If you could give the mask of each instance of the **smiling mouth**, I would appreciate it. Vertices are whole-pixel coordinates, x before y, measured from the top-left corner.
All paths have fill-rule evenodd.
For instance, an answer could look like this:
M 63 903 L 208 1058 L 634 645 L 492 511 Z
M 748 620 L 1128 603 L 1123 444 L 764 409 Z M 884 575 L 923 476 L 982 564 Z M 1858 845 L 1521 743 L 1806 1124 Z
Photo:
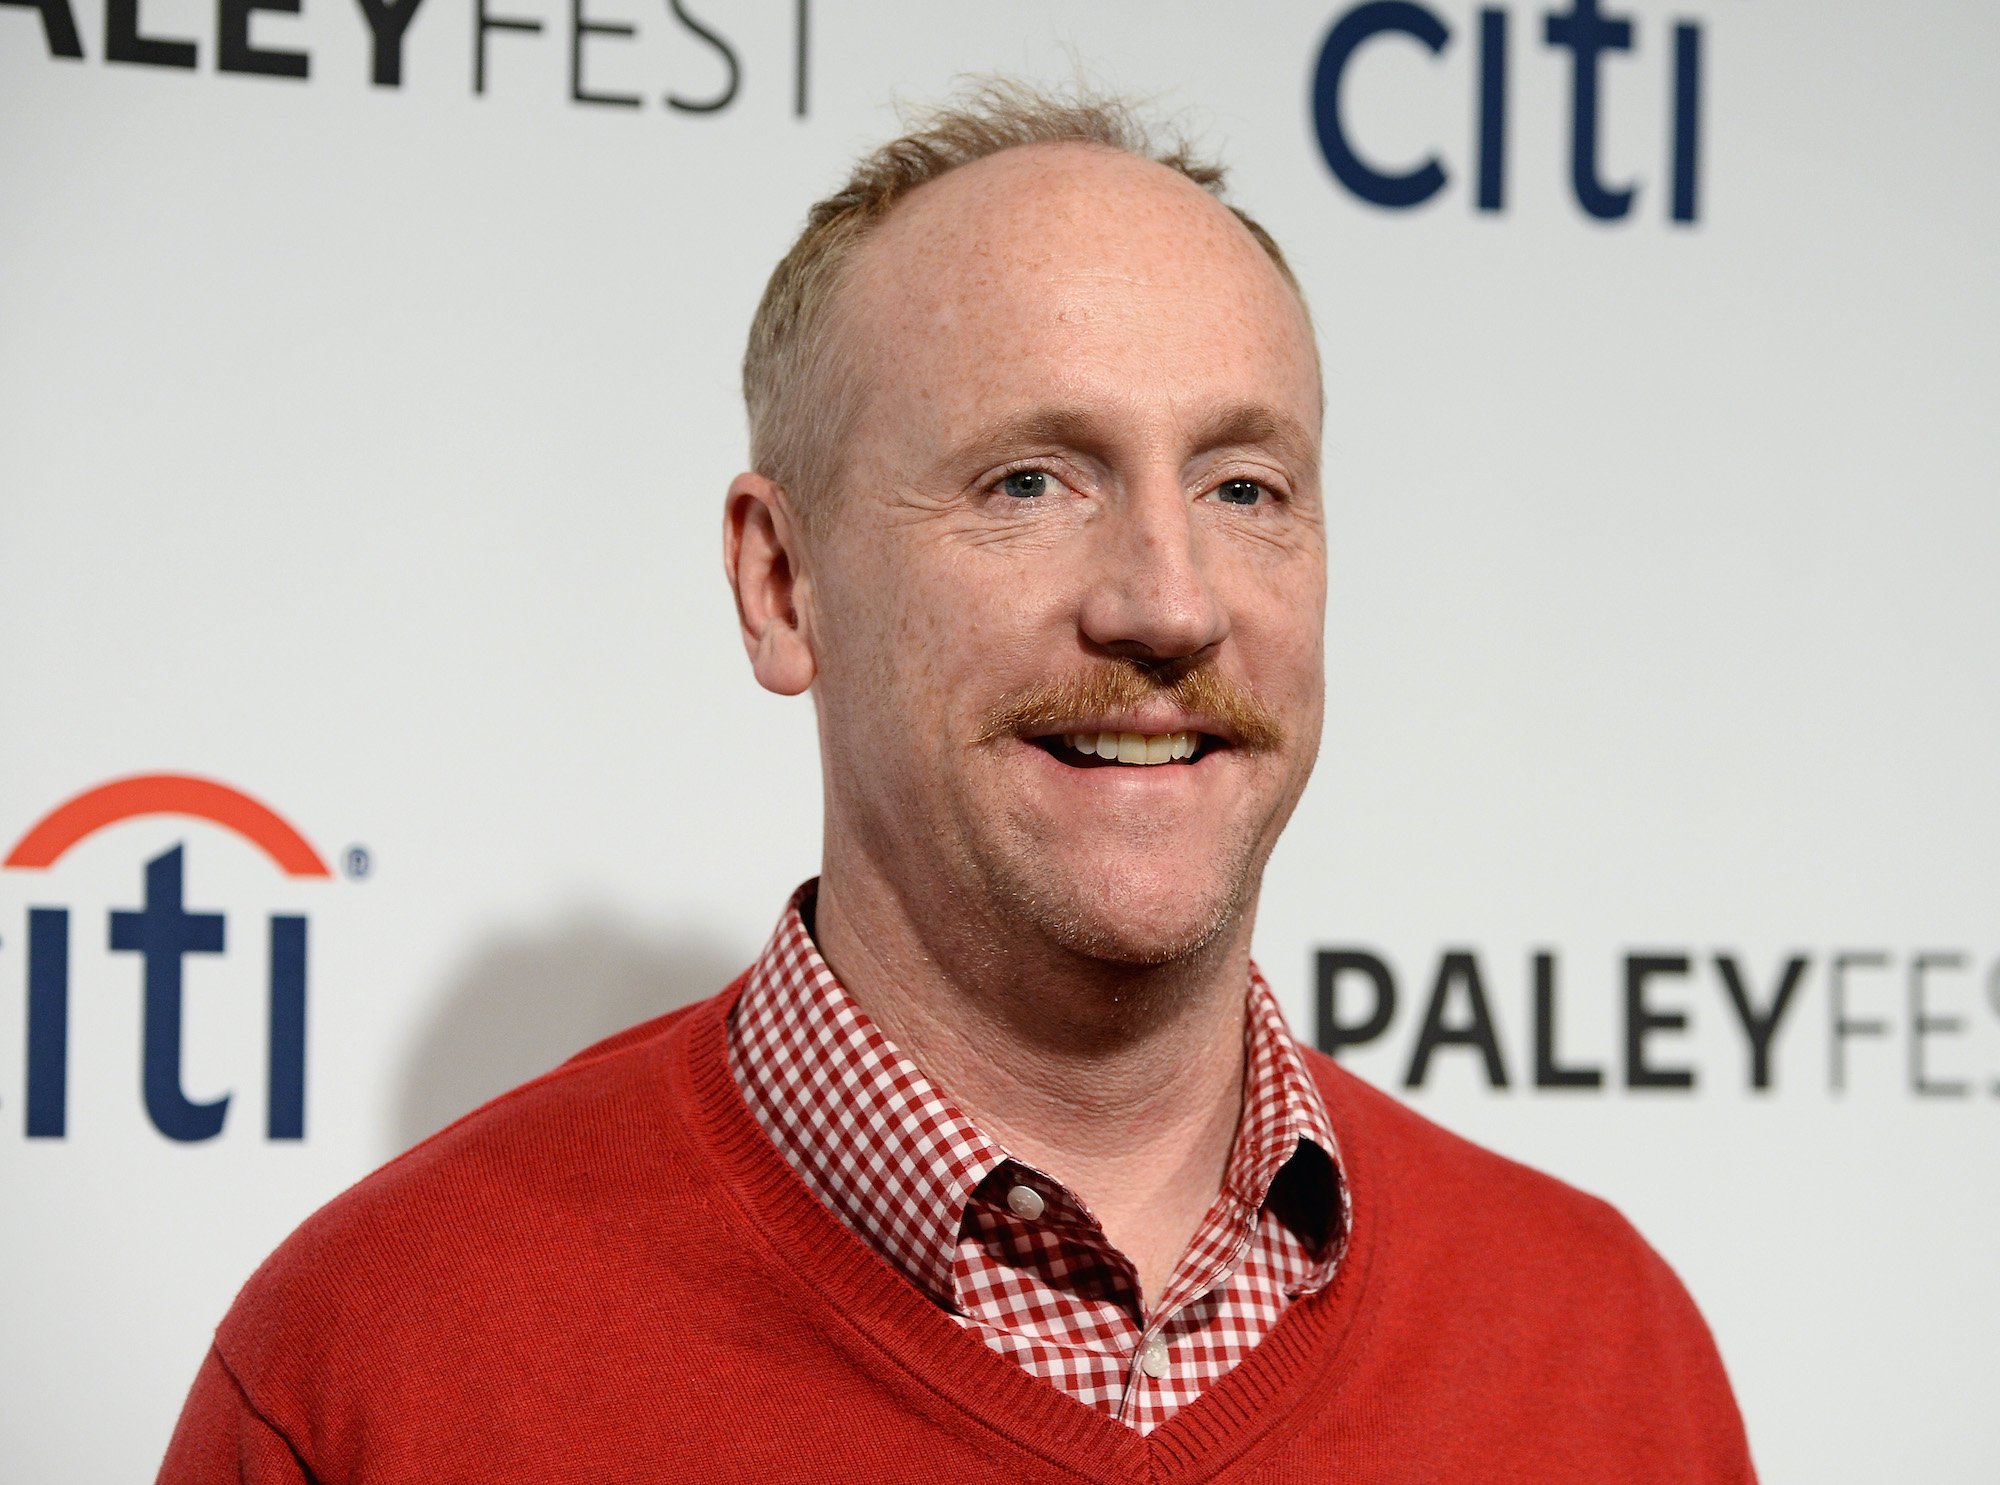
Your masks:
M 1191 763 L 1225 744 L 1218 738 L 1194 730 L 1151 735 L 1124 732 L 1095 732 L 1037 736 L 1028 740 L 1066 765 L 1079 768 L 1115 766 L 1155 766 L 1173 763 Z

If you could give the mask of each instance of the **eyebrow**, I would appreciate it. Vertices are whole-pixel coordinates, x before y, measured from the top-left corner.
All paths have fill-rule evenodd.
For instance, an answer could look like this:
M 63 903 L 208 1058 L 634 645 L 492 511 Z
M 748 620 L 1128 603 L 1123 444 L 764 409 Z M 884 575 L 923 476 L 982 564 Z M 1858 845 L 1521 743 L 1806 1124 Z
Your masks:
M 1259 402 L 1227 403 L 1207 411 L 1194 430 L 1193 445 L 1197 454 L 1234 446 L 1268 446 L 1309 477 L 1316 477 L 1319 465 L 1318 442 L 1297 419 Z M 1114 424 L 1096 415 L 1061 405 L 1033 408 L 989 422 L 953 450 L 950 463 L 982 457 L 990 451 L 1023 445 L 1056 444 L 1096 453 L 1115 441 Z
M 1200 428 L 1196 446 L 1203 451 L 1229 446 L 1256 445 L 1272 447 L 1308 475 L 1316 475 L 1319 464 L 1319 442 L 1294 418 L 1259 402 L 1229 403 L 1215 410 Z

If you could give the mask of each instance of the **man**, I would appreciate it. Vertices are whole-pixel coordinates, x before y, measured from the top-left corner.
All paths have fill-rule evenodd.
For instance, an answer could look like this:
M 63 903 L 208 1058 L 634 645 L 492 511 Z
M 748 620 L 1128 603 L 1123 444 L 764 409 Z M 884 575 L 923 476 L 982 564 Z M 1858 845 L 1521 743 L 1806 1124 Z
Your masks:
M 823 870 L 792 899 L 760 960 L 720 997 L 621 1035 L 457 1123 L 318 1213 L 260 1270 L 218 1332 L 164 1466 L 163 1480 L 864 1480 L 1749 1481 L 1738 1415 L 1708 1333 L 1673 1275 L 1608 1207 L 1451 1137 L 1295 1045 L 1247 954 L 1262 869 L 1312 767 L 1321 725 L 1324 581 L 1318 354 L 1297 285 L 1265 233 L 1220 202 L 1218 173 L 1150 147 L 1122 110 L 994 87 L 864 161 L 845 190 L 817 207 L 759 307 L 745 368 L 755 470 L 734 481 L 725 507 L 726 562 L 755 675 L 770 690 L 814 695 L 826 792 Z

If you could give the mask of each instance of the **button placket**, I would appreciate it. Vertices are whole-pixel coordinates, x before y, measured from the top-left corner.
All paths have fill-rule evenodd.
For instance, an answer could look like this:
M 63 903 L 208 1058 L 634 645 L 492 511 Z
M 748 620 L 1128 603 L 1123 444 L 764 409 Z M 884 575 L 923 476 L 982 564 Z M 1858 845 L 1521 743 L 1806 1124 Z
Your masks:
M 1170 1316 L 1200 1299 L 1229 1278 L 1247 1255 L 1255 1239 L 1262 1213 L 1232 1197 L 1237 1205 L 1231 1223 L 1237 1232 L 1228 1251 L 1193 1273 L 1177 1270 L 1171 1277 L 1160 1307 L 1161 1315 Z M 1211 1220 L 1206 1220 L 1190 1247 L 1198 1246 L 1211 1225 Z

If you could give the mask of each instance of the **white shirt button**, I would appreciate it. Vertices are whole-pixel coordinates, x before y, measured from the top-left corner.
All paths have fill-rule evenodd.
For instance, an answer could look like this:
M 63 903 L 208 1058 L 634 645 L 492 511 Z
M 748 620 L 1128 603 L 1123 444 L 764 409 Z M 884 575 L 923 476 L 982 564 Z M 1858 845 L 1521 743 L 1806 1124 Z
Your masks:
M 1045 1209 L 1044 1199 L 1034 1188 L 1024 1184 L 1016 1184 L 1009 1189 L 1006 1199 L 1009 1209 L 1017 1216 L 1028 1221 L 1039 1220 Z
M 1168 1348 L 1162 1339 L 1155 1337 L 1142 1350 L 1139 1358 L 1140 1368 L 1147 1377 L 1157 1380 L 1166 1376 L 1170 1368 Z

